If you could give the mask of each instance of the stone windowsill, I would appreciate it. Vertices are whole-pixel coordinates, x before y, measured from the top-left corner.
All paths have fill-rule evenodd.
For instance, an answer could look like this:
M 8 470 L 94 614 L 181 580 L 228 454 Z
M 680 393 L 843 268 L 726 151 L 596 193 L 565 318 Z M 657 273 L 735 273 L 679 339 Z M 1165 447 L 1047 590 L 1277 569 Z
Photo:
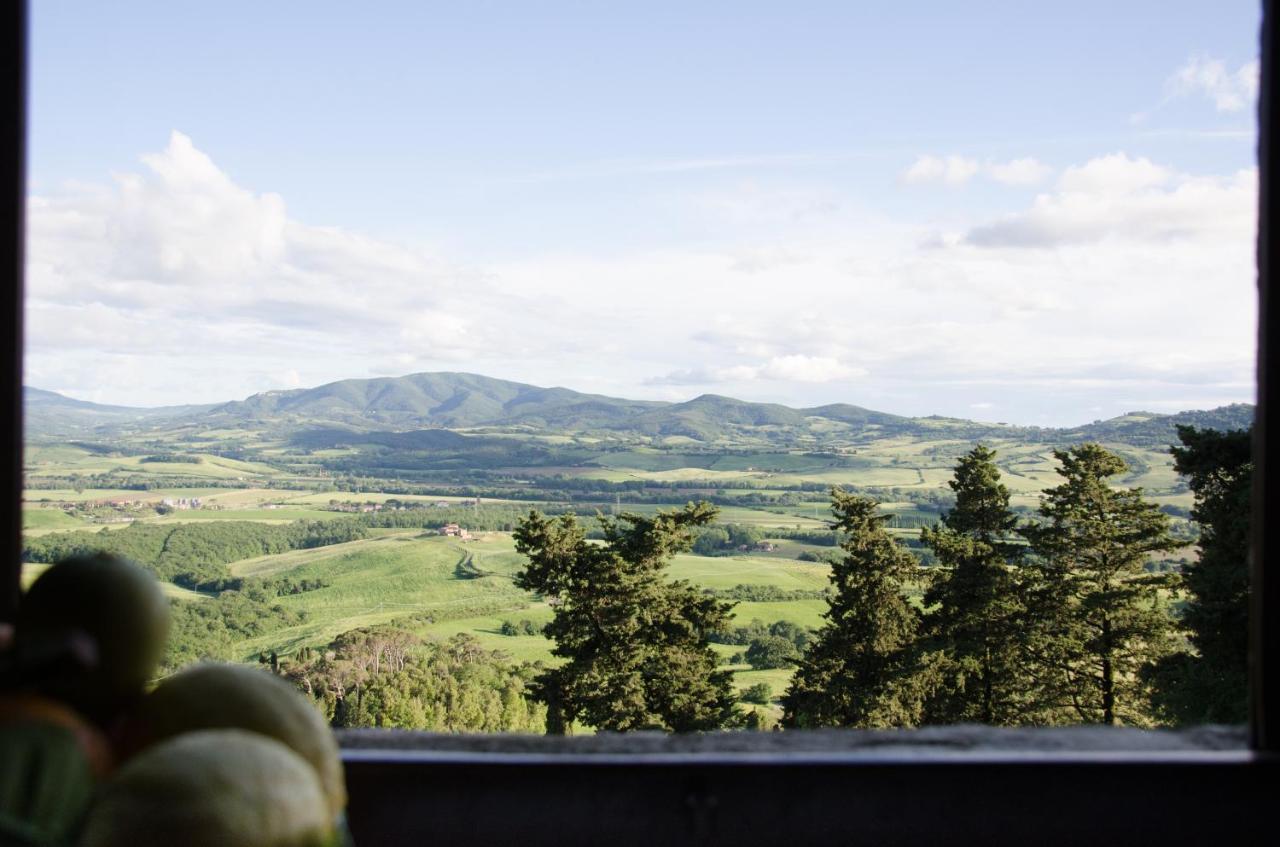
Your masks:
M 634 758 L 637 762 L 657 759 L 720 758 L 744 761 L 761 758 L 804 761 L 839 760 L 982 758 L 1147 758 L 1193 754 L 1248 755 L 1248 730 L 1244 726 L 1208 726 L 1182 730 L 1148 730 L 1108 727 L 1008 728 L 963 725 L 906 730 L 828 730 L 771 732 L 724 732 L 678 735 L 655 732 L 617 733 L 563 737 L 509 734 L 453 734 L 403 730 L 351 729 L 336 731 L 341 747 L 348 757 L 375 757 L 384 752 L 390 759 L 411 753 L 422 758 L 493 757 L 533 757 Z

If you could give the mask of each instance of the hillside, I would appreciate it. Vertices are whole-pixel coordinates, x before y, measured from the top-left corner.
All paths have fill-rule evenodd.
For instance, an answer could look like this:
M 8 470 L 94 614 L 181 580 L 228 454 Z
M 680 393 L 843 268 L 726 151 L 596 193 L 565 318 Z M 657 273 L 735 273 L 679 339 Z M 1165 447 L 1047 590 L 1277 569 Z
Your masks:
M 456 373 L 421 373 L 402 377 L 339 381 L 310 389 L 268 392 L 216 407 L 207 414 L 212 422 L 265 421 L 331 421 L 369 428 L 467 428 L 479 426 L 520 425 L 559 429 L 589 429 L 619 423 L 663 404 L 584 394 L 561 388 L 544 388 L 470 374 Z
M 83 434 L 103 426 L 122 425 L 190 417 L 206 413 L 215 406 L 188 405 L 146 408 L 106 405 L 73 399 L 57 393 L 32 387 L 23 387 L 23 400 L 25 424 L 29 433 L 68 435 Z
M 1075 428 L 1055 429 L 1009 426 L 942 417 L 910 418 L 842 403 L 799 409 L 708 394 L 683 402 L 638 401 L 530 385 L 465 373 L 423 373 L 400 377 L 338 381 L 313 388 L 260 393 L 243 400 L 207 406 L 177 406 L 145 409 L 89 403 L 35 388 L 26 388 L 27 433 L 29 437 L 101 434 L 182 426 L 237 430 L 272 429 L 300 435 L 318 429 L 315 439 L 350 442 L 352 433 L 482 429 L 527 434 L 592 434 L 649 439 L 681 438 L 709 444 L 745 442 L 819 447 L 836 432 L 843 441 L 899 435 L 926 438 L 977 440 L 991 438 L 1056 442 L 1104 440 L 1146 447 L 1171 443 L 1179 423 L 1223 429 L 1245 428 L 1252 422 L 1253 406 L 1245 404 L 1165 415 L 1141 411 Z

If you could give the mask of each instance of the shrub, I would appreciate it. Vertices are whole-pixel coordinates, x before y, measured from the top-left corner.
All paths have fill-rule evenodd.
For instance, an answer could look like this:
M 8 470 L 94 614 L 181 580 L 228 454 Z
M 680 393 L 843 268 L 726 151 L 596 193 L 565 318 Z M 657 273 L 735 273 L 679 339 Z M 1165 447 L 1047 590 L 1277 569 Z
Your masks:
M 800 657 L 799 651 L 791 640 L 776 635 L 769 635 L 752 640 L 745 654 L 746 661 L 756 670 L 783 668 L 794 665 Z

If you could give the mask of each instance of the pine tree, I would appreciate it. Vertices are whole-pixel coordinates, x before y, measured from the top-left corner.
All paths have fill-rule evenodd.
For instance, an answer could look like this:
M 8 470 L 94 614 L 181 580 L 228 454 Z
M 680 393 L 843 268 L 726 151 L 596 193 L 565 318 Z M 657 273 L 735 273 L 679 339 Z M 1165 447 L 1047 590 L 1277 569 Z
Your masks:
M 1247 676 L 1249 581 L 1248 567 L 1252 473 L 1251 431 L 1220 432 L 1181 426 L 1177 429 L 1183 447 L 1172 447 L 1176 470 L 1186 478 L 1196 500 L 1191 515 L 1200 528 L 1198 561 L 1184 569 L 1181 579 L 1190 596 L 1180 623 L 1196 653 L 1169 656 L 1152 676 L 1157 687 L 1154 699 L 1160 712 L 1176 723 L 1243 723 L 1247 721 Z
M 717 670 L 718 659 L 709 642 L 709 634 L 727 629 L 732 605 L 709 597 L 685 581 L 668 582 L 662 575 L 672 556 L 691 547 L 694 528 L 712 522 L 718 511 L 701 502 L 650 517 L 627 513 L 614 517 L 599 516 L 605 543 L 587 543 L 584 530 L 572 514 L 551 520 L 534 511 L 515 530 L 516 549 L 530 561 L 516 577 L 517 586 L 545 595 L 554 607 L 554 616 L 543 632 L 556 643 L 552 653 L 567 660 L 560 667 L 542 672 L 531 687 L 534 698 L 548 705 L 547 733 L 563 734 L 576 719 L 602 730 L 658 729 L 682 732 L 722 728 L 740 723 L 731 672 Z
M 1022 558 L 1022 544 L 1015 543 L 1017 519 L 1009 508 L 1010 492 L 1001 482 L 994 451 L 979 445 L 961 458 L 949 485 L 956 496 L 956 506 L 943 517 L 941 524 L 922 530 L 921 541 L 934 551 L 940 566 L 931 572 L 931 585 L 925 593 L 927 648 L 936 653 L 935 671 L 943 680 L 925 704 L 925 723 L 978 722 L 991 725 L 1013 725 L 1025 722 L 1027 681 L 1021 652 L 1022 612 L 1012 567 Z
M 1165 578 L 1146 574 L 1144 567 L 1150 553 L 1173 550 L 1180 545 L 1170 536 L 1168 517 L 1144 499 L 1141 489 L 1113 490 L 1107 480 L 1128 470 L 1124 461 L 1098 444 L 1084 444 L 1065 451 L 1054 451 L 1064 483 L 1045 491 L 1039 509 L 1045 523 L 1022 528 L 1035 554 L 1035 579 L 1029 593 L 1028 640 L 1036 654 L 1038 669 L 1037 691 L 1047 709 L 1064 711 L 1084 723 L 1146 725 L 1151 720 L 1139 672 L 1170 653 L 1172 625 L 1159 589 Z
M 873 728 L 911 726 L 919 719 L 919 700 L 911 670 L 911 650 L 919 624 L 919 614 L 910 604 L 902 589 L 917 571 L 914 558 L 894 542 L 885 529 L 886 516 L 878 515 L 876 501 L 832 488 L 834 527 L 842 536 L 843 559 L 832 566 L 831 580 L 834 590 L 822 629 L 808 646 L 782 700 L 784 726 L 807 728 L 833 726 Z

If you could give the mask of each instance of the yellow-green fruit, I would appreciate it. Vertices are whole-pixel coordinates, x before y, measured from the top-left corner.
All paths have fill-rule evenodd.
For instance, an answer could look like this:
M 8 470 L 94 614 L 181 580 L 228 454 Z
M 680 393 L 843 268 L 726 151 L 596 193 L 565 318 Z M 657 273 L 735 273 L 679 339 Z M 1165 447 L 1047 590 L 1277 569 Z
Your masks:
M 86 847 L 327 847 L 338 842 L 319 779 L 308 763 L 282 743 L 255 733 L 226 729 L 188 733 L 155 746 L 128 762 L 106 786 L 88 814 L 80 844 Z
M 44 725 L 60 727 L 71 733 L 82 753 L 94 778 L 99 779 L 107 775 L 114 767 L 114 755 L 107 737 L 83 717 L 60 701 L 26 692 L 0 696 L 0 729 L 33 725 Z
M 37 720 L 11 720 L 0 723 L 0 844 L 63 844 L 77 826 L 93 795 L 94 783 L 90 763 L 73 729 L 56 723 Z
M 269 736 L 285 744 L 311 764 L 323 785 L 331 811 L 335 815 L 345 807 L 346 797 L 342 766 L 335 738 L 320 712 L 303 695 L 287 682 L 262 670 L 234 664 L 207 663 L 189 667 L 162 681 L 143 701 L 130 722 L 131 743 L 135 746 L 143 746 L 193 730 L 221 728 L 243 729 Z
M 69 703 L 95 720 L 109 721 L 118 709 L 140 696 L 162 657 L 169 625 L 169 604 L 153 575 L 124 559 L 106 554 L 71 557 L 50 567 L 35 580 L 20 602 L 16 631 L 16 647 L 20 655 L 34 656 L 54 650 L 78 634 L 89 636 L 97 650 L 97 666 L 84 674 L 51 680 L 44 688 L 45 692 Z

